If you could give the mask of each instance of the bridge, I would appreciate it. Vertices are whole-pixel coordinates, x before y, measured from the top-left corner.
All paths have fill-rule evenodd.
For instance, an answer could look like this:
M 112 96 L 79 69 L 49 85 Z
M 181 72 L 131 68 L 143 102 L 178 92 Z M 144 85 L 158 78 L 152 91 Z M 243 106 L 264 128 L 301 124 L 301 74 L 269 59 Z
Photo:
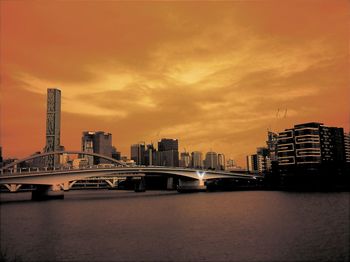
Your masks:
M 205 190 L 208 182 L 218 180 L 245 181 L 256 181 L 255 175 L 209 170 L 203 170 L 188 168 L 169 167 L 159 166 L 128 166 L 126 163 L 97 154 L 77 151 L 61 151 L 59 152 L 52 152 L 39 154 L 22 159 L 1 168 L 0 185 L 5 185 L 11 192 L 15 192 L 23 185 L 35 185 L 36 189 L 32 193 L 32 199 L 43 199 L 51 197 L 59 197 L 63 198 L 63 191 L 69 190 L 77 181 L 92 178 L 99 178 L 105 181 L 111 187 L 115 187 L 115 182 L 119 179 L 127 179 L 132 181 L 135 191 L 146 191 L 146 178 L 152 176 L 159 176 L 167 179 L 167 189 L 177 189 L 180 191 L 196 191 Z M 57 154 L 64 154 L 62 153 L 72 154 L 91 155 L 109 160 L 115 165 L 108 167 L 101 167 L 97 166 L 80 169 L 74 169 L 54 168 L 50 170 L 46 168 L 42 169 L 38 168 L 27 169 L 24 171 L 16 166 L 26 161 L 41 157 Z

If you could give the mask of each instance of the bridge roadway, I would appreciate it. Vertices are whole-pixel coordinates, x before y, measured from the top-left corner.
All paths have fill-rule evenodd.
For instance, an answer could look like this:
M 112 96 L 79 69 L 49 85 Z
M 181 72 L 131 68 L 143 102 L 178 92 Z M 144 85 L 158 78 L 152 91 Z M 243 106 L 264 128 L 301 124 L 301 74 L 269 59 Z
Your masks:
M 82 180 L 93 177 L 143 177 L 148 174 L 162 174 L 166 176 L 176 176 L 194 180 L 205 180 L 229 178 L 244 179 L 252 180 L 256 177 L 253 175 L 220 171 L 202 170 L 186 168 L 164 167 L 159 167 L 154 166 L 150 167 L 118 167 L 104 168 L 82 169 L 57 170 L 33 172 L 13 173 L 6 173 L 0 176 L 0 184 L 20 184 L 43 185 L 49 185 L 60 184 L 71 181 Z

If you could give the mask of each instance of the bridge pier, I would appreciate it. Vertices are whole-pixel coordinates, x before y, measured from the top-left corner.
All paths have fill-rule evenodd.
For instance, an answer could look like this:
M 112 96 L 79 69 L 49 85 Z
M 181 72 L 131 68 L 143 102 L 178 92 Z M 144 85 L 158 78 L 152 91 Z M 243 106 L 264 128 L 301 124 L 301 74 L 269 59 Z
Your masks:
M 174 178 L 172 177 L 168 177 L 167 180 L 167 185 L 166 189 L 168 190 L 172 190 L 176 189 L 176 188 L 174 184 Z
M 134 191 L 137 192 L 144 192 L 146 191 L 146 187 L 145 178 L 143 177 L 138 178 L 134 179 Z
M 205 181 L 201 179 L 197 180 L 187 180 L 179 179 L 179 182 L 177 187 L 177 191 L 180 192 L 193 192 L 206 191 L 207 188 L 204 182 Z
M 20 184 L 5 184 L 5 187 L 9 189 L 10 192 L 17 192 L 18 190 L 22 185 Z
M 61 186 L 59 185 L 37 185 L 36 189 L 33 191 L 32 192 L 32 200 L 38 201 L 40 200 L 59 199 L 64 199 L 64 193 L 62 189 L 61 191 Z

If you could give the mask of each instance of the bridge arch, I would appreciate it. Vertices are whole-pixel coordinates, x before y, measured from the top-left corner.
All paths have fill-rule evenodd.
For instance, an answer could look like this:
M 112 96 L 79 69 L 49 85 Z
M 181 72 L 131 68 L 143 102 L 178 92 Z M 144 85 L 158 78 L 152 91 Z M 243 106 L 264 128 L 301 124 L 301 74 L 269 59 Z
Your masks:
M 52 152 L 47 152 L 33 155 L 13 162 L 1 168 L 3 170 L 5 170 L 15 166 L 26 161 L 44 157 L 52 155 L 67 154 L 78 154 L 85 155 L 94 156 L 111 161 L 112 162 L 122 166 L 126 166 L 127 165 L 126 163 L 115 159 L 110 157 L 95 153 L 86 152 L 82 151 L 56 151 Z

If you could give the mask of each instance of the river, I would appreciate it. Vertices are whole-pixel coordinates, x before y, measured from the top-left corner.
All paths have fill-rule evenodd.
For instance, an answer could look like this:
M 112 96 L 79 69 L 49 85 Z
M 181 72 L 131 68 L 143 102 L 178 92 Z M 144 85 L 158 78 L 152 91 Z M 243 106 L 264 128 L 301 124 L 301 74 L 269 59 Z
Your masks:
M 15 259 L 25 261 L 327 261 L 349 261 L 350 231 L 349 192 L 337 193 L 308 193 L 265 191 L 243 191 L 182 194 L 168 191 L 149 191 L 142 193 L 127 191 L 93 190 L 65 191 L 65 199 L 38 202 L 30 201 L 30 193 L 1 193 L 1 215 L 0 226 L 1 250 L 9 262 Z

